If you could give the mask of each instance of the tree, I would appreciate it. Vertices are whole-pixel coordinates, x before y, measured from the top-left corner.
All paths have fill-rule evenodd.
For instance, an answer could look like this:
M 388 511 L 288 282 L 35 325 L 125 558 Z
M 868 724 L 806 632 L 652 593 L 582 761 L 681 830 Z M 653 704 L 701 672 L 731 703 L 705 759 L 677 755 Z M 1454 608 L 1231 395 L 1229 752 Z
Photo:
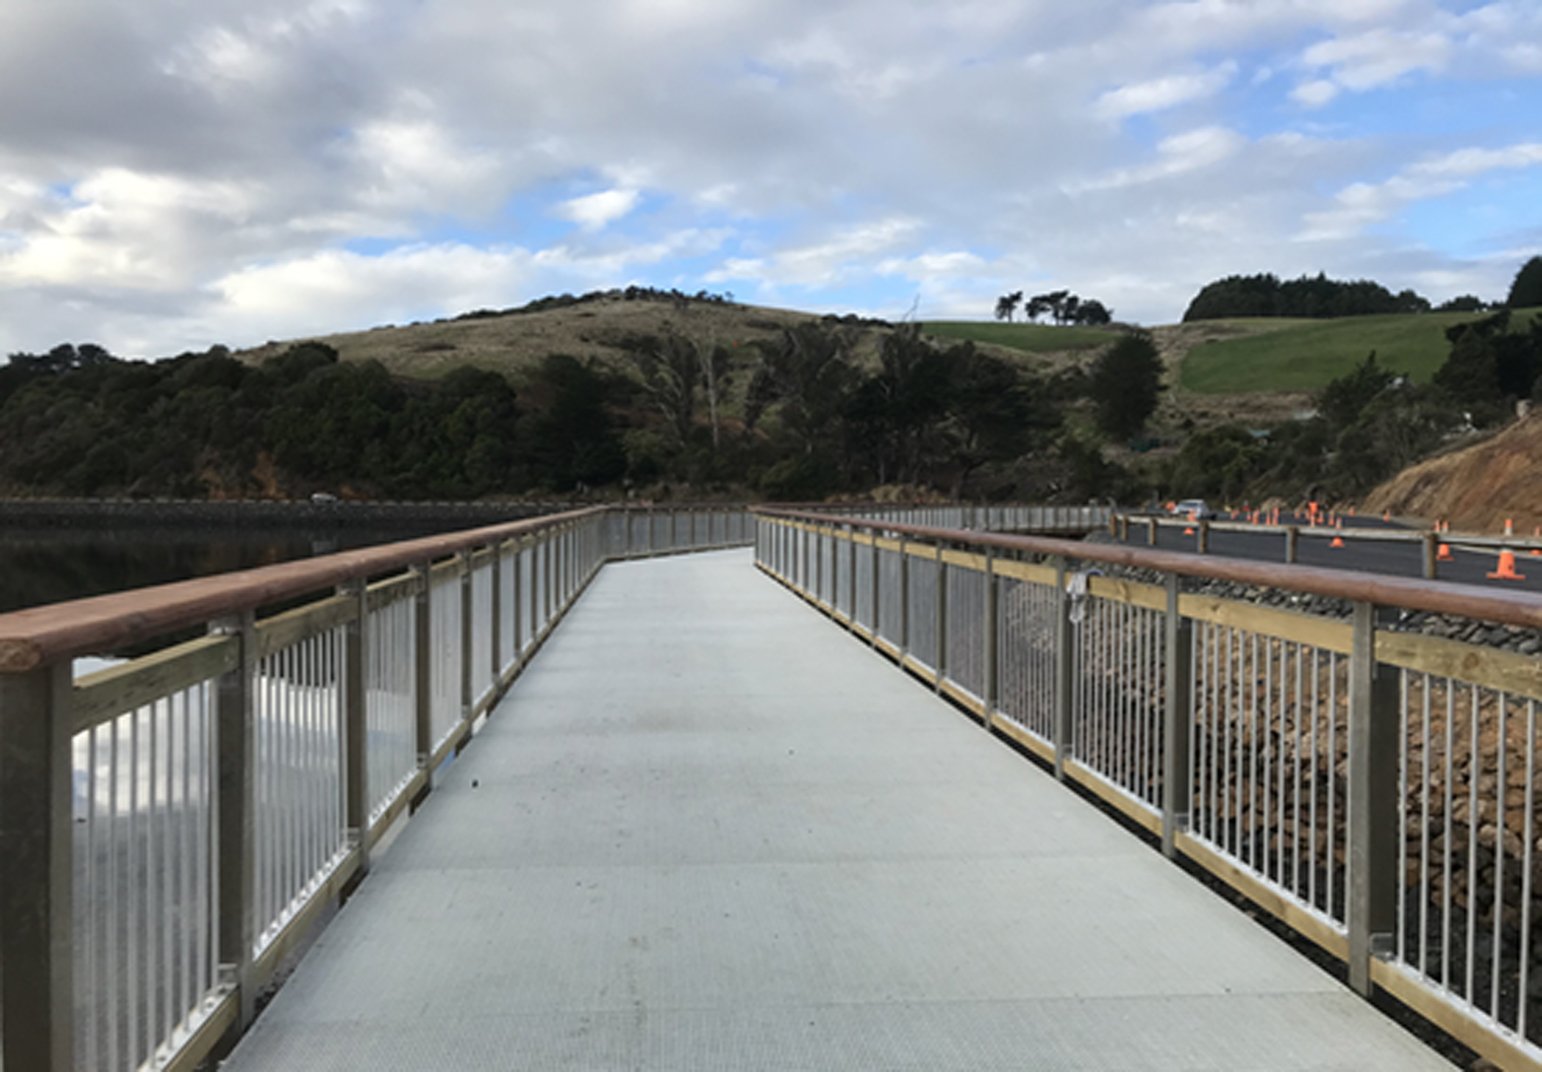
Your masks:
M 1077 311 L 1077 322 L 1084 325 L 1097 326 L 1106 325 L 1112 322 L 1112 311 L 1100 301 L 1095 299 L 1088 299 L 1081 302 Z
M 1519 269 L 1513 281 L 1505 304 L 1512 309 L 1542 306 L 1542 254 L 1531 258 Z
M 1436 312 L 1454 312 L 1463 313 L 1484 311 L 1487 307 L 1483 300 L 1471 294 L 1466 294 L 1451 298 L 1436 307 Z
M 1342 430 L 1354 423 L 1368 404 L 1397 378 L 1394 373 L 1379 366 L 1376 361 L 1376 354 L 1374 350 L 1348 374 L 1332 381 L 1323 388 L 1317 399 L 1317 408 L 1333 429 Z
M 1155 409 L 1162 387 L 1162 365 L 1159 353 L 1150 336 L 1143 332 L 1133 332 L 1123 336 L 1098 357 L 1091 369 L 1088 385 L 1098 427 L 1109 437 L 1127 439 L 1139 433 Z
M 996 319 L 1011 322 L 1018 306 L 1023 301 L 1023 291 L 1019 290 L 1002 296 L 997 301 L 995 312 Z

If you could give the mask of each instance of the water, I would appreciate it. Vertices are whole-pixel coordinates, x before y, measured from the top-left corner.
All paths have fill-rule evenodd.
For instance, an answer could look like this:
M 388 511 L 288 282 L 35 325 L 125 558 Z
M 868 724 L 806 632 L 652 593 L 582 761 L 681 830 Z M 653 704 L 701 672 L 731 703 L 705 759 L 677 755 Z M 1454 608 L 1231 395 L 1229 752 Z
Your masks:
M 57 602 L 259 566 L 441 532 L 456 525 L 421 524 L 373 528 L 268 528 L 246 529 L 232 527 L 184 528 L 0 528 L 0 613 Z

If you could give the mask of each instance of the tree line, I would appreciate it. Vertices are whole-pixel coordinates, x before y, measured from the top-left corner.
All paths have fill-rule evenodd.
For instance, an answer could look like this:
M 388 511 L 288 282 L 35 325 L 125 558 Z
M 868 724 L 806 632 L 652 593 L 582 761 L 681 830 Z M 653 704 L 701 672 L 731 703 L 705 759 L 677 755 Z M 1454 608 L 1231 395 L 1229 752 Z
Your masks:
M 999 297 L 995 307 L 995 319 L 1012 322 L 1020 305 L 1026 320 L 1037 323 L 1041 316 L 1048 316 L 1056 325 L 1076 325 L 1099 326 L 1112 323 L 1112 310 L 1096 299 L 1083 299 L 1070 291 L 1064 289 L 1024 298 L 1024 291 L 1018 290 Z
M 1368 280 L 1343 281 L 1330 279 L 1324 273 L 1283 281 L 1273 274 L 1233 275 L 1206 284 L 1192 299 L 1183 316 L 1183 322 L 1225 318 L 1260 317 L 1324 318 L 1350 316 L 1436 312 L 1479 312 L 1495 308 L 1528 308 L 1542 305 L 1542 256 L 1533 256 L 1520 268 L 1504 301 L 1486 301 L 1472 294 L 1458 295 L 1436 306 L 1409 288 L 1395 294 L 1381 284 Z
M 1091 411 L 1098 426 L 1130 427 L 1131 371 L 1035 373 L 962 342 L 942 347 L 906 324 L 874 334 L 864 324 L 826 317 L 785 328 L 773 339 L 740 346 L 669 329 L 628 339 L 623 366 L 555 353 L 513 377 L 464 366 L 431 383 L 395 377 L 376 361 L 345 362 L 323 342 L 299 343 L 260 364 L 246 364 L 221 347 L 153 363 L 118 359 L 97 345 L 63 345 L 43 355 L 15 354 L 0 371 L 0 493 L 82 496 L 289 497 L 324 491 L 359 497 L 413 499 L 626 493 L 812 499 L 892 485 L 969 497 L 1082 501 L 1105 490 L 1107 469 L 1099 448 L 1068 414 Z M 1152 407 L 1159 371 L 1150 372 Z

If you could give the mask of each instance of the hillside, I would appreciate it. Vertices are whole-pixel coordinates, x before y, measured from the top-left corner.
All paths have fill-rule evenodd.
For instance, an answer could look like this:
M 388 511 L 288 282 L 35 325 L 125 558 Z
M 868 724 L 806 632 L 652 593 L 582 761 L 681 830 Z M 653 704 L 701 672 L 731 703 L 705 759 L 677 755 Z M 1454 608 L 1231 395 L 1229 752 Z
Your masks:
M 854 358 L 859 366 L 872 366 L 882 338 L 892 327 L 884 322 L 847 316 L 841 318 L 725 301 L 630 301 L 624 298 L 599 298 L 525 312 L 511 312 L 380 327 L 359 332 L 344 332 L 271 342 L 233 355 L 255 365 L 302 341 L 326 342 L 345 361 L 378 361 L 392 374 L 414 379 L 438 379 L 457 367 L 472 366 L 518 378 L 552 352 L 597 360 L 612 369 L 629 372 L 634 341 L 641 336 L 684 335 L 701 342 L 718 342 L 733 352 L 751 353 L 748 347 L 778 338 L 783 329 L 814 321 L 845 324 L 854 336 Z M 1029 370 L 1055 363 L 1051 355 L 981 337 L 978 348 Z
M 1491 315 L 1484 313 L 1422 313 L 1315 320 L 1294 319 L 1213 321 L 1179 325 L 1179 330 L 1219 327 L 1224 334 L 1198 340 L 1185 350 L 1178 379 L 1183 390 L 1197 394 L 1222 395 L 1277 391 L 1311 392 L 1349 371 L 1374 350 L 1382 367 L 1408 374 L 1416 382 L 1427 382 L 1451 349 L 1444 333 L 1450 326 Z M 1512 317 L 1512 330 L 1524 327 L 1539 310 L 1517 310 Z
M 1363 504 L 1367 512 L 1391 511 L 1394 515 L 1449 520 L 1454 529 L 1490 533 L 1501 531 L 1505 518 L 1513 518 L 1519 532 L 1529 532 L 1542 523 L 1542 416 L 1520 421 L 1484 441 L 1431 458 L 1408 468 L 1372 491 Z

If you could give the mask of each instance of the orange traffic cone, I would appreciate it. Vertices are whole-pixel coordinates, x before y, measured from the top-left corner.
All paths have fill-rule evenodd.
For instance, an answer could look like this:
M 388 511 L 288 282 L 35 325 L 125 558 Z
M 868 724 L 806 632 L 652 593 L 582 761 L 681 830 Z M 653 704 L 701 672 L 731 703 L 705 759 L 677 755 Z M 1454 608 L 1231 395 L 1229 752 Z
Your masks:
M 1542 548 L 1534 548 L 1530 552 L 1532 556 L 1538 557 L 1542 557 Z M 1534 531 L 1534 537 L 1542 537 L 1542 526 L 1538 526 Z
M 1337 530 L 1333 539 L 1330 544 L 1330 548 L 1343 548 L 1345 545 L 1341 535 L 1342 526 L 1342 522 L 1340 519 L 1335 526 Z
M 1453 561 L 1454 557 L 1451 551 L 1449 544 L 1442 542 L 1437 545 L 1437 561 Z
M 1516 569 L 1514 552 L 1508 550 L 1500 551 L 1497 571 L 1485 574 L 1489 579 L 1502 579 L 1525 580 L 1524 575 L 1520 575 Z
M 1391 521 L 1390 510 L 1385 510 L 1382 517 L 1382 521 L 1385 523 L 1389 523 Z
M 1513 518 L 1506 518 L 1504 524 L 1504 535 L 1509 536 L 1513 536 L 1514 533 Z

